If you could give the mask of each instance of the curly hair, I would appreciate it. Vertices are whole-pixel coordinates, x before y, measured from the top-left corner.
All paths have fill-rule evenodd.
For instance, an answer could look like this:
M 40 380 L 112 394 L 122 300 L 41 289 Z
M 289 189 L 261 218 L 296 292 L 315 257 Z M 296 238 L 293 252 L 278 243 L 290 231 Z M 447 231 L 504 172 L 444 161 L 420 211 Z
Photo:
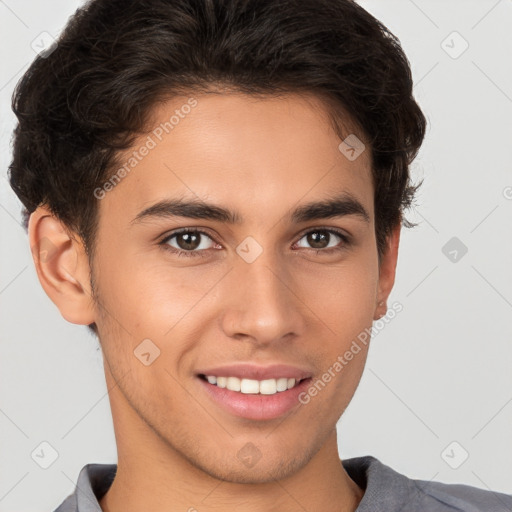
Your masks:
M 409 168 L 425 136 L 426 120 L 414 98 L 410 66 L 398 39 L 383 25 L 353 0 L 132 0 L 90 0 L 72 16 L 50 53 L 38 56 L 18 83 L 13 96 L 12 107 L 18 120 L 13 139 L 13 157 L 9 168 L 10 184 L 24 206 L 23 214 L 26 228 L 29 215 L 40 205 L 46 205 L 54 215 L 83 239 L 89 258 L 93 253 L 97 221 L 98 200 L 93 191 L 112 175 L 118 154 L 132 145 L 137 135 L 143 133 L 151 110 L 158 102 L 176 95 L 208 90 L 215 86 L 252 95 L 284 94 L 288 92 L 312 93 L 326 100 L 335 129 L 340 133 L 341 113 L 346 114 L 370 145 L 373 174 L 376 240 L 380 258 L 392 228 L 402 221 L 408 227 L 413 225 L 405 220 L 403 210 L 410 206 L 417 188 L 411 184 Z

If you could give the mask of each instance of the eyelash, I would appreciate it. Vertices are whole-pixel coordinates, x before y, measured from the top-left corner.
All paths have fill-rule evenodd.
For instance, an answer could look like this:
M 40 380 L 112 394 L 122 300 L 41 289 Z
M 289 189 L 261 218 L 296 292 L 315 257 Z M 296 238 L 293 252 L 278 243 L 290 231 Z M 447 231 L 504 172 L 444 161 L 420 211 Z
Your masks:
M 185 251 L 187 250 L 179 250 L 167 244 L 167 242 L 178 235 L 184 233 L 205 235 L 214 242 L 217 243 L 207 232 L 197 229 L 189 228 L 183 228 L 173 232 L 167 236 L 159 243 L 163 248 L 180 257 L 207 257 L 206 253 L 207 249 Z M 315 249 L 311 248 L 310 251 L 315 251 L 316 254 L 320 253 L 329 254 L 342 250 L 351 244 L 350 238 L 342 232 L 333 228 L 323 228 L 319 227 L 302 233 L 298 241 L 311 233 L 323 232 L 332 233 L 340 237 L 342 241 L 342 245 L 325 249 Z

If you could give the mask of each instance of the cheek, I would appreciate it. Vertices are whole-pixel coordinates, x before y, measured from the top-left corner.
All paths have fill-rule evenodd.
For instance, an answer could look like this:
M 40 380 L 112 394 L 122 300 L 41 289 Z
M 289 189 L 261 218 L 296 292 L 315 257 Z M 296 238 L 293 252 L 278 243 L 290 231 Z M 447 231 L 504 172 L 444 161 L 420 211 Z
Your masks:
M 322 330 L 322 346 L 314 349 L 316 353 L 320 353 L 322 373 L 319 378 L 320 381 L 312 392 L 331 397 L 335 402 L 334 410 L 339 411 L 344 409 L 350 400 L 363 372 L 368 350 L 378 284 L 378 266 L 370 255 L 347 261 L 336 269 L 326 269 L 313 273 L 304 273 L 301 282 L 305 301 L 313 311 L 318 328 Z M 324 387 L 330 389 L 324 394 Z
M 192 312 L 203 307 L 201 303 L 206 294 L 210 293 L 228 269 L 223 267 L 202 265 L 188 266 L 171 265 L 163 256 L 156 258 L 152 255 L 139 255 L 105 258 L 99 263 L 101 272 L 98 278 L 106 308 L 115 311 L 120 321 L 133 329 L 142 331 L 148 328 L 153 334 L 164 335 L 180 319 Z
M 298 270 L 295 274 L 300 296 L 319 318 L 337 334 L 345 338 L 357 335 L 358 330 L 363 329 L 372 322 L 378 285 L 378 268 L 369 258 L 362 254 L 360 257 L 347 260 L 336 266 L 317 266 L 313 272 L 309 269 Z

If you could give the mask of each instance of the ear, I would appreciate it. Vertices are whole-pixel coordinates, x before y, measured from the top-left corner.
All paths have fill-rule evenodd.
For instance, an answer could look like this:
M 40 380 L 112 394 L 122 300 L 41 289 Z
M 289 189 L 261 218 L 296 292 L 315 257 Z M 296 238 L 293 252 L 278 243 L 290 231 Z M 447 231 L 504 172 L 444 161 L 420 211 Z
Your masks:
M 376 306 L 374 314 L 374 320 L 377 320 L 386 314 L 387 310 L 387 299 L 394 285 L 398 253 L 399 243 L 401 228 L 401 222 L 399 222 L 392 230 L 387 240 L 386 248 L 381 257 L 379 268 L 379 277 L 378 290 L 376 300 Z
M 28 230 L 29 241 L 38 278 L 45 292 L 57 307 L 64 318 L 71 323 L 87 325 L 95 322 L 95 310 L 90 287 L 90 269 L 87 255 L 83 244 L 79 237 L 75 237 L 45 206 L 40 206 L 31 215 L 29 219 Z

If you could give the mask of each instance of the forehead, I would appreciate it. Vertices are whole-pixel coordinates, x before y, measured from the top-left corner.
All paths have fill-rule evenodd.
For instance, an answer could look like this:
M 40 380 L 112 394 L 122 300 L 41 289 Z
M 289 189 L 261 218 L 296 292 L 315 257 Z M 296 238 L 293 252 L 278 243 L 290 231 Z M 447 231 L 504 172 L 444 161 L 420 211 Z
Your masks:
M 318 98 L 312 95 L 297 95 L 255 97 L 239 93 L 219 94 L 202 94 L 176 97 L 155 107 L 151 113 L 147 133 L 140 137 L 130 149 L 119 155 L 117 169 L 124 169 L 121 179 L 117 180 L 100 203 L 100 210 L 110 216 L 121 210 L 132 219 L 142 209 L 157 201 L 172 197 L 207 200 L 231 206 L 239 212 L 250 207 L 261 223 L 301 203 L 345 192 L 357 198 L 373 217 L 373 189 L 369 147 L 353 160 L 340 147 L 341 140 L 334 130 L 327 113 L 327 106 Z M 350 134 L 350 120 L 342 120 Z

